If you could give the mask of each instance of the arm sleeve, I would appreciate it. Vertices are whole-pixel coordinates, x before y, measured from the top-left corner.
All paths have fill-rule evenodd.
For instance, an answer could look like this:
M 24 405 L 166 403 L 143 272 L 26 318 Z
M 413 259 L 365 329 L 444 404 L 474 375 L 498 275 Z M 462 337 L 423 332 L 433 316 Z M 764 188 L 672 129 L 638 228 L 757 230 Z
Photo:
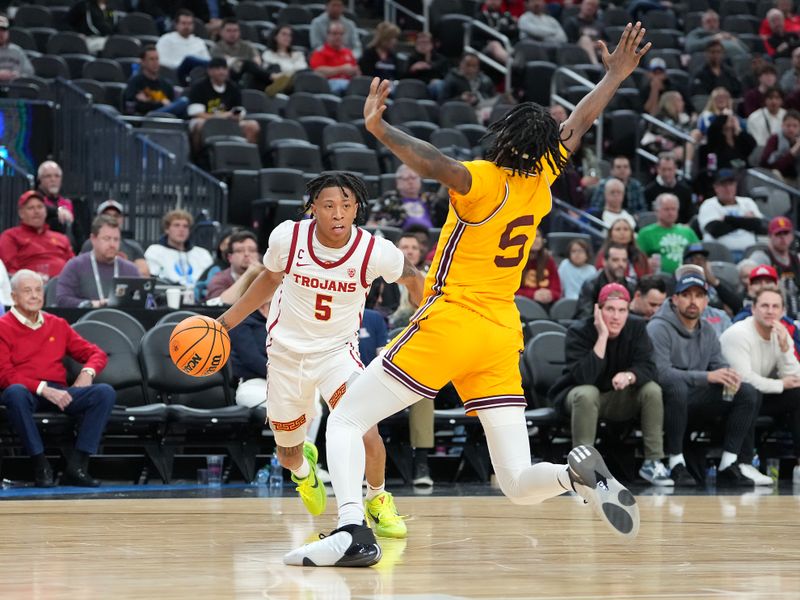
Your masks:
M 67 338 L 66 351 L 68 355 L 86 367 L 93 369 L 97 375 L 105 368 L 108 359 L 106 353 L 97 346 L 89 342 L 83 338 L 69 326 L 67 322 L 62 320 L 63 325 L 67 330 Z
M 778 394 L 783 392 L 783 384 L 781 380 L 764 377 L 756 373 L 752 367 L 755 356 L 750 343 L 750 338 L 738 327 L 726 330 L 720 337 L 723 356 L 734 370 L 741 376 L 743 381 L 751 384 L 759 391 L 763 393 Z M 794 354 L 791 347 L 789 353 Z
M 267 269 L 273 272 L 282 272 L 286 269 L 295 222 L 291 221 L 285 221 L 274 229 L 270 235 L 268 243 L 268 247 L 263 259 L 263 263 Z
M 367 282 L 370 283 L 381 276 L 387 283 L 394 283 L 401 277 L 405 261 L 403 253 L 387 239 L 383 238 L 375 238 L 375 243 L 367 267 Z

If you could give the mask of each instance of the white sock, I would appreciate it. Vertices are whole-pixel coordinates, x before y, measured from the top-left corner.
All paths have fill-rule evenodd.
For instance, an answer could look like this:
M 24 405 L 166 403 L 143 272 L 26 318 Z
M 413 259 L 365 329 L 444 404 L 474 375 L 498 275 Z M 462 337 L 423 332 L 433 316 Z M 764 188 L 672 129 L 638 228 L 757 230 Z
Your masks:
M 385 491 L 385 481 L 380 484 L 380 487 L 373 487 L 368 481 L 367 483 L 366 501 L 370 501 Z
M 721 471 L 736 463 L 737 459 L 737 455 L 729 452 L 725 450 L 722 454 L 719 465 L 718 470 Z
M 669 467 L 671 471 L 676 465 L 681 464 L 686 466 L 685 460 L 683 454 L 682 453 L 678 454 L 669 456 Z
M 547 499 L 561 495 L 566 491 L 573 491 L 565 466 L 544 462 L 531 465 L 529 440 L 523 407 L 502 407 L 480 411 L 478 415 L 483 426 L 492 462 L 501 490 L 515 504 L 528 505 L 537 504 Z
M 301 465 L 296 469 L 291 471 L 294 476 L 298 479 L 303 479 L 307 477 L 310 473 L 310 466 L 304 455 L 303 455 Z

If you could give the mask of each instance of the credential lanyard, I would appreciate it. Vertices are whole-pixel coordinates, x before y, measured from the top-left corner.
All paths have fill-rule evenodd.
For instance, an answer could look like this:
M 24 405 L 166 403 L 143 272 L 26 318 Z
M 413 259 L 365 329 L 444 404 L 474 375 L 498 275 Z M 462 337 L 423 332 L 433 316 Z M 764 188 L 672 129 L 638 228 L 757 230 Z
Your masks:
M 97 290 L 98 296 L 98 300 L 102 300 L 104 297 L 103 291 L 99 274 L 96 258 L 93 251 L 90 254 L 90 259 Z M 116 278 L 119 276 L 118 269 L 118 264 L 117 257 L 114 257 L 114 270 L 113 277 Z

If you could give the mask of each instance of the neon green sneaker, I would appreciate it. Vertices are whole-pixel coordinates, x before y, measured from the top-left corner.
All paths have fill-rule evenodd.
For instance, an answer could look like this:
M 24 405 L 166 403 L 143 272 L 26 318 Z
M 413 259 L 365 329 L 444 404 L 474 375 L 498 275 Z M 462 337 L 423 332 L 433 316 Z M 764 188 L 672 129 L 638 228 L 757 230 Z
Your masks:
M 392 494 L 388 492 L 383 492 L 370 501 L 365 501 L 365 510 L 367 521 L 373 528 L 377 536 L 389 538 L 405 538 L 407 534 L 407 528 L 403 519 L 399 514 L 395 505 Z
M 296 489 L 309 513 L 315 516 L 322 514 L 326 507 L 327 497 L 324 485 L 320 481 L 317 476 L 317 463 L 318 453 L 317 449 L 313 443 L 307 441 L 304 442 L 303 453 L 309 464 L 310 472 L 308 476 L 302 479 L 299 479 L 292 473 L 291 478 L 297 485 Z

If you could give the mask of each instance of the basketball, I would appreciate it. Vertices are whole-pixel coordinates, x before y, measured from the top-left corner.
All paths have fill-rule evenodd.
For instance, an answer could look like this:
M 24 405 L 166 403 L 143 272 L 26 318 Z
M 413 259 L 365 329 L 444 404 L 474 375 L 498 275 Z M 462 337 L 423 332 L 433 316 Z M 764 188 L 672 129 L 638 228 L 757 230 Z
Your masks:
M 224 366 L 230 354 L 230 341 L 228 333 L 219 322 L 207 316 L 195 315 L 185 319 L 175 326 L 170 338 L 169 345 L 170 356 L 178 369 L 187 374 L 194 377 L 203 377 L 212 375 Z

